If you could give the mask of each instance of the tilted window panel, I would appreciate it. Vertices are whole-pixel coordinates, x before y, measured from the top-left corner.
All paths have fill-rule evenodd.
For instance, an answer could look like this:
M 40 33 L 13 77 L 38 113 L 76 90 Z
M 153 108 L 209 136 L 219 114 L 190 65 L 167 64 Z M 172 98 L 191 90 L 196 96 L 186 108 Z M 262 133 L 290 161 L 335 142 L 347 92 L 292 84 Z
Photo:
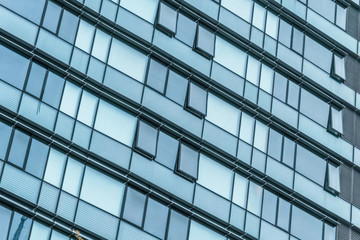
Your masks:
M 338 194 L 340 191 L 340 166 L 337 166 L 329 162 L 328 162 L 327 166 L 327 170 L 325 182 L 325 189 L 326 189 L 332 193 L 334 194 Z
M 177 17 L 177 11 L 171 7 L 166 4 L 162 2 L 161 2 L 159 6 L 157 18 L 157 27 L 163 31 L 167 34 L 171 36 L 173 36 L 174 35 L 176 31 Z
M 196 180 L 198 177 L 199 154 L 198 152 L 181 142 L 180 146 L 177 165 L 177 172 L 192 180 Z
M 339 110 L 332 106 L 330 108 L 330 113 L 328 123 L 328 131 L 332 133 L 337 136 L 339 136 L 343 134 L 343 117 L 342 110 Z
M 141 120 L 140 120 L 138 124 L 137 133 L 135 141 L 135 148 L 146 155 L 150 157 L 155 157 L 157 141 L 158 130 L 154 127 L 147 123 Z
M 341 82 L 343 82 L 346 80 L 345 67 L 345 57 L 339 55 L 335 53 L 334 52 L 333 56 L 331 68 L 331 76 L 335 79 Z

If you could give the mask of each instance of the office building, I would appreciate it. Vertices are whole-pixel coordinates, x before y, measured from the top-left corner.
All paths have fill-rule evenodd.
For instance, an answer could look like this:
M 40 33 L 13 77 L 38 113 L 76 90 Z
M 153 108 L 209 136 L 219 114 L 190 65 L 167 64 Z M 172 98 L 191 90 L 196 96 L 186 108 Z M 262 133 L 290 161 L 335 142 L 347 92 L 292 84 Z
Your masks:
M 0 0 L 0 239 L 19 240 L 111 239 L 128 240 L 252 240 L 360 240 L 360 51 L 359 0 L 41 0 Z

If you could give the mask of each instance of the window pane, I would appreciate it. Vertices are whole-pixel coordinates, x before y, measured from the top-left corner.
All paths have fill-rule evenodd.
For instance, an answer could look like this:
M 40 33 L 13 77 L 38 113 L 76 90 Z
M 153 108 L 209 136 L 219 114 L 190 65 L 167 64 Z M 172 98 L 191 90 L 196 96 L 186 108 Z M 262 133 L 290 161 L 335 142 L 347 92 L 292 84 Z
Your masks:
M 329 106 L 326 102 L 315 96 L 311 93 L 303 89 L 301 89 L 300 111 L 304 114 L 318 123 L 325 127 L 327 127 L 329 114 Z
M 46 69 L 38 64 L 37 64 L 33 62 L 31 66 L 31 70 L 29 76 L 26 88 L 26 91 L 39 98 L 41 93 L 45 76 L 46 72 Z
M 248 188 L 248 179 L 238 174 L 235 174 L 235 178 L 233 194 L 233 202 L 240 206 L 244 208 L 246 207 L 247 198 Z
M 172 71 L 170 71 L 167 84 L 166 96 L 183 106 L 185 102 L 186 95 L 188 83 L 188 80 L 183 77 L 180 75 Z
M 292 81 L 289 81 L 288 90 L 287 102 L 288 104 L 296 109 L 298 109 L 299 97 L 299 93 L 300 89 L 299 86 Z
M 24 160 L 27 150 L 30 137 L 26 134 L 17 130 L 16 130 L 14 134 L 14 135 L 8 158 L 8 161 L 22 168 L 24 163 Z
M 9 143 L 12 130 L 13 129 L 9 126 L 1 122 L 0 123 L 0 159 L 5 160 L 5 157 L 8 149 L 8 145 Z
M 90 53 L 92 43 L 94 35 L 95 29 L 95 27 L 87 22 L 83 20 L 80 20 L 80 23 L 75 44 L 75 46 L 79 48 L 88 53 Z
M 143 194 L 131 188 L 128 188 L 127 191 L 126 195 L 126 199 L 123 212 L 123 218 L 141 227 L 144 212 L 146 196 Z
M 73 44 L 74 41 L 77 28 L 79 19 L 74 15 L 66 10 L 63 11 L 62 19 L 58 35 L 65 40 Z
M 206 90 L 191 82 L 190 82 L 188 94 L 187 103 L 187 107 L 188 107 L 193 110 L 202 115 L 205 115 L 206 111 L 207 95 L 207 94 Z
M 212 94 L 209 94 L 208 97 L 207 110 L 207 114 L 206 119 L 208 120 L 236 136 L 238 135 L 238 131 L 240 114 L 240 110 L 239 110 L 235 107 Z
M 17 239 L 28 239 L 29 238 L 29 234 L 32 221 L 31 219 L 16 212 L 15 212 L 13 217 L 10 231 L 9 235 L 9 239 L 16 239 L 17 235 L 16 237 L 15 235 L 19 228 L 22 229 Z
M 210 31 L 203 27 L 204 26 L 199 25 L 197 30 L 196 43 L 196 49 L 203 53 L 207 56 L 213 56 L 214 48 L 214 43 L 215 37 L 214 33 Z
M 46 160 L 48 155 L 49 147 L 43 143 L 35 139 L 32 139 L 31 145 L 27 161 L 25 170 L 39 178 L 42 178 L 45 166 Z
M 291 207 L 290 203 L 281 198 L 279 198 L 278 210 L 277 221 L 277 225 L 283 229 L 287 231 L 288 231 L 289 227 L 290 208 Z
M 114 179 L 91 168 L 87 167 L 85 171 L 81 192 L 80 198 L 116 216 L 119 216 L 122 203 L 122 199 L 123 195 L 124 185 L 120 182 Z
M 192 219 L 190 227 L 189 240 L 197 240 L 201 239 L 214 240 L 225 240 L 225 237 L 224 237 L 217 233 L 212 230 L 211 230 L 199 223 L 193 220 Z
M 197 27 L 196 23 L 187 17 L 180 13 L 179 14 L 178 16 L 177 29 L 175 37 L 181 41 L 182 41 L 192 47 L 195 38 L 196 28 Z
M 280 21 L 279 32 L 279 41 L 283 44 L 289 48 L 290 48 L 291 40 L 291 34 L 290 34 L 292 29 L 291 25 L 286 22 L 285 21 L 281 19 Z
M 277 98 L 283 102 L 286 102 L 287 83 L 287 78 L 280 74 L 276 72 L 275 74 L 274 87 L 273 95 Z
M 254 7 L 253 20 L 252 22 L 253 26 L 254 26 L 263 31 L 264 31 L 265 25 L 265 18 L 266 10 L 261 6 L 257 4 L 256 3 Z
M 177 12 L 177 11 L 165 4 L 161 2 L 159 6 L 159 8 L 157 20 L 157 26 L 159 27 L 170 34 L 174 34 L 176 30 Z
M 164 92 L 164 88 L 167 75 L 167 67 L 152 59 L 150 61 L 148 73 L 147 78 L 147 85 L 162 93 Z
M 330 163 L 328 163 L 327 176 L 327 183 L 329 188 L 336 191 L 336 192 L 340 192 L 340 166 L 336 166 Z
M 3 239 L 7 239 L 7 237 L 9 229 L 8 229 L 10 225 L 10 220 L 12 212 L 12 211 L 0 205 L 0 223 L 1 221 L 0 228 L 0 238 Z
M 106 62 L 110 44 L 111 36 L 102 31 L 98 29 L 96 31 L 92 53 L 93 56 L 104 62 Z
M 292 45 L 292 49 L 298 53 L 302 55 L 303 51 L 303 48 L 304 34 L 297 29 L 298 28 L 293 28 Z
M 240 138 L 250 144 L 254 143 L 253 142 L 254 126 L 254 122 L 255 124 L 254 118 L 247 114 L 243 112 L 242 113 L 241 119 Z
M 336 79 L 341 81 L 346 79 L 345 72 L 345 57 L 341 57 L 336 54 L 334 54 L 333 59 L 333 74 Z
M 328 224 L 324 223 L 324 240 L 335 240 L 336 238 L 336 227 L 331 226 Z
M 284 164 L 289 165 L 287 166 L 292 167 L 294 166 L 294 162 L 295 146 L 295 142 L 291 140 L 286 137 L 284 137 L 283 154 L 282 160 Z
M 260 84 L 260 88 L 269 93 L 270 94 L 272 94 L 273 86 L 273 84 L 274 70 L 267 66 L 268 65 L 262 64 L 261 73 Z
M 309 7 L 329 20 L 329 21 L 334 22 L 335 8 L 335 2 L 326 0 L 308 0 L 308 5 Z
M 270 128 L 269 139 L 269 143 L 268 154 L 272 157 L 280 161 L 281 159 L 282 141 L 282 135 L 276 131 Z
M 27 72 L 29 61 L 29 60 L 20 55 L 1 45 L 0 46 L 0 78 L 18 88 L 21 89 L 23 88 L 24 82 Z M 8 2 L 14 2 L 12 1 L 5 1 Z
M 239 75 L 244 78 L 245 72 L 245 68 L 247 55 L 241 50 L 220 37 L 216 37 L 215 48 L 215 53 L 214 60 L 221 64 L 230 70 Z
M 57 187 L 61 187 L 60 186 L 62 179 L 63 173 L 65 166 L 66 156 L 58 151 L 53 149 L 51 149 L 49 155 L 45 173 L 44 180 L 52 184 Z
M 166 227 L 168 214 L 168 207 L 165 206 L 154 200 L 150 198 L 149 198 L 147 203 L 146 216 L 144 224 L 144 230 L 145 230 L 154 235 L 162 239 L 164 238 L 165 234 Z
M 84 169 L 84 165 L 81 163 L 71 158 L 69 158 L 66 166 L 66 170 L 64 175 L 64 179 L 62 187 L 62 189 L 70 193 L 75 196 L 79 196 L 78 195 L 80 189 L 80 186 L 82 179 Z
M 264 124 L 261 122 L 257 120 L 256 121 L 255 133 L 254 142 L 254 146 L 263 152 L 266 153 L 267 148 L 268 136 L 268 132 L 269 128 Z
M 155 156 L 156 147 L 157 143 L 157 129 L 143 121 L 139 121 L 137 132 L 136 141 L 136 148 L 142 151 L 143 151 L 151 156 Z
M 198 152 L 197 152 L 191 148 L 181 143 L 180 148 L 180 152 L 178 166 L 178 171 L 190 177 L 190 178 L 197 179 L 198 173 L 198 166 L 199 156 Z
M 321 239 L 322 235 L 322 222 L 304 211 L 294 206 L 293 206 L 292 210 L 291 229 L 291 233 L 297 237 L 301 239 L 313 240 L 317 240 Z M 306 231 L 303 230 L 306 229 Z
M 306 36 L 305 37 L 305 47 L 304 54 L 305 58 L 306 58 L 324 70 L 330 73 L 330 69 L 332 57 L 332 53 L 326 48 L 319 43 L 310 38 Z M 323 2 L 329 2 L 331 1 L 325 0 L 320 1 Z M 315 0 L 313 1 L 317 1 L 319 0 Z M 321 8 L 325 9 L 324 7 Z
M 260 64 L 259 60 L 249 56 L 248 61 L 246 77 L 246 79 L 252 83 L 257 86 L 259 85 L 260 68 Z
M 108 62 L 111 66 L 126 74 L 140 82 L 144 82 L 145 75 L 147 64 L 147 56 L 143 54 L 122 42 L 116 39 L 113 39 L 112 43 L 109 57 Z
M 257 184 L 253 183 L 255 182 L 250 181 L 249 190 L 248 202 L 247 206 L 247 210 L 250 211 L 260 217 L 262 198 L 262 187 Z
M 228 168 L 200 153 L 199 168 L 199 174 L 197 183 L 211 190 L 225 198 L 230 200 L 231 196 L 231 192 L 233 175 L 232 171 Z
M 277 200 L 277 196 L 270 192 L 266 190 L 264 190 L 263 204 L 262 211 L 262 218 L 268 221 L 273 224 L 275 224 L 276 218 Z
M 64 79 L 57 75 L 51 72 L 49 72 L 46 83 L 44 91 L 42 100 L 46 103 L 47 103 L 57 109 L 59 106 L 59 104 L 63 88 L 64 83 Z
M 278 38 L 278 28 L 279 18 L 272 13 L 273 12 L 268 11 L 267 13 L 266 28 L 266 34 L 267 34 L 273 38 L 276 39 Z
M 326 166 L 326 162 L 321 158 L 310 151 L 306 149 L 299 145 L 297 146 L 296 163 L 296 170 L 317 183 L 322 186 L 324 185 L 325 177 Z
M 88 125 L 88 126 L 92 126 L 94 120 L 96 108 L 97 106 L 98 98 L 96 97 L 92 94 L 84 90 L 82 96 L 80 105 L 77 117 L 78 120 Z
M 132 146 L 133 142 L 136 125 L 136 118 L 128 113 L 123 111 L 109 103 L 104 101 L 105 100 L 100 100 L 95 125 L 95 129 L 96 129 L 121 142 L 129 146 Z
M 157 161 L 172 169 L 174 169 L 175 164 L 178 152 L 179 144 L 179 142 L 175 139 L 164 133 L 164 132 L 160 131 L 159 136 L 157 149 L 156 160 Z
M 335 132 L 336 133 L 343 134 L 343 120 L 342 111 L 340 111 L 338 110 L 333 107 L 331 107 L 331 130 L 334 130 Z
M 347 9 L 339 4 L 337 4 L 336 7 L 336 25 L 345 30 L 346 28 Z
M 52 32 L 56 34 L 57 29 L 60 16 L 61 12 L 61 7 L 51 1 L 48 1 L 46 11 L 43 22 L 43 26 Z
M 120 6 L 121 6 L 136 14 L 137 15 L 151 23 L 154 23 L 156 15 L 158 0 L 139 0 L 135 1 L 131 0 L 121 0 L 120 2 Z
M 81 89 L 77 86 L 68 81 L 66 81 L 66 82 L 62 99 L 60 107 L 60 110 L 65 113 L 74 118 L 75 118 L 77 112 L 77 108 L 79 103 L 81 91 Z
M 249 0 L 222 0 L 221 3 L 221 5 L 225 7 L 248 22 L 251 22 L 252 11 L 253 1 Z
M 50 236 L 50 228 L 49 228 L 46 226 L 35 221 L 34 222 L 32 228 L 31 235 L 29 240 L 48 240 Z
M 167 238 L 167 240 L 186 240 L 187 238 L 188 224 L 188 218 L 181 214 L 173 210 L 171 210 L 170 218 L 169 223 Z
M 259 234 L 260 220 L 260 218 L 254 215 L 249 212 L 247 212 L 246 219 L 245 232 L 249 233 L 251 235 L 257 239 Z
M 41 19 L 44 6 L 45 0 L 34 0 L 30 1 L 26 0 L 18 0 L 14 1 L 10 0 L 8 1 L 2 1 L 2 5 L 6 6 L 7 7 L 21 15 L 36 23 L 36 24 L 40 24 Z

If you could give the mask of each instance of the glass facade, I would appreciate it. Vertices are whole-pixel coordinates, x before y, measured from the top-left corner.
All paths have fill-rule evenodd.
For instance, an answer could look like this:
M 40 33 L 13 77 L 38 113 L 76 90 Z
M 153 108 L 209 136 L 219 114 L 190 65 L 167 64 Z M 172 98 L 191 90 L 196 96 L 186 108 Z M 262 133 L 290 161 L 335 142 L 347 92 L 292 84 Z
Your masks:
M 360 71 L 359 2 L 355 0 L 176 0 L 0 0 L 0 239 L 63 240 L 69 239 L 150 240 L 254 240 L 337 240 L 360 239 L 360 86 L 358 75 Z

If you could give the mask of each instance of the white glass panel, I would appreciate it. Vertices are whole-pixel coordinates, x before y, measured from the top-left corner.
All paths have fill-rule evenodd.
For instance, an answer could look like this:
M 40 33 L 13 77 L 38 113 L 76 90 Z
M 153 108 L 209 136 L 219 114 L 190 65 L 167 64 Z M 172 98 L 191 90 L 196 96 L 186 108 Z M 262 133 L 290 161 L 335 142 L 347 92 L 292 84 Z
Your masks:
M 81 90 L 80 88 L 68 81 L 67 81 L 65 86 L 63 95 L 60 107 L 60 110 L 65 113 L 69 115 L 74 118 L 75 118 L 79 101 Z
M 119 5 L 125 8 L 151 23 L 154 23 L 156 15 L 157 10 L 158 0 L 135 0 L 137 1 L 131 0 L 121 0 Z
M 95 27 L 87 22 L 83 20 L 80 20 L 80 23 L 76 39 L 75 46 L 79 48 L 88 53 L 90 53 L 92 43 L 94 35 Z
M 261 73 L 260 84 L 260 88 L 267 92 L 271 94 L 273 89 L 273 84 L 274 70 L 267 66 L 268 65 L 262 64 Z
M 253 1 L 251 0 L 222 0 L 221 3 L 221 5 L 228 9 L 248 22 L 251 22 L 252 11 Z
M 333 129 L 342 134 L 343 132 L 343 126 L 342 111 L 340 111 L 332 107 L 331 108 L 331 125 L 332 129 Z
M 95 129 L 96 129 L 117 140 L 129 146 L 132 146 L 136 125 L 136 118 L 128 113 L 123 111 L 109 103 L 104 101 L 105 100 L 100 100 L 95 125 Z
M 235 107 L 219 98 L 214 95 L 209 93 L 208 98 L 207 110 L 207 114 L 206 119 L 217 125 L 236 136 L 237 136 L 238 132 L 239 121 L 240 115 L 240 111 Z
M 345 79 L 345 59 L 344 57 L 340 57 L 335 54 L 334 55 L 334 73 L 338 76 L 343 79 Z
M 240 206 L 244 208 L 246 207 L 247 194 L 248 190 L 248 179 L 238 174 L 235 174 L 235 178 L 233 196 L 233 202 Z
M 60 152 L 54 149 L 51 149 L 49 155 L 45 173 L 44 180 L 52 184 L 57 187 L 60 187 L 65 165 L 66 156 Z
M 193 220 L 191 222 L 189 236 L 188 240 L 197 240 L 201 239 L 212 240 L 225 240 L 225 237 L 211 230 L 199 223 Z
M 102 31 L 98 29 L 96 31 L 92 53 L 93 56 L 104 62 L 106 62 L 108 52 L 111 38 L 110 35 L 109 35 Z
M 110 52 L 108 63 L 115 68 L 122 72 L 139 81 L 140 82 L 144 82 L 145 75 L 147 64 L 147 56 L 134 49 L 122 42 L 116 39 L 113 39 Z
M 266 34 L 267 34 L 272 37 L 272 38 L 277 39 L 278 33 L 279 18 L 272 13 L 273 12 L 268 11 L 267 13 L 266 30 Z
M 67 163 L 66 170 L 64 177 L 64 181 L 62 187 L 62 189 L 76 196 L 78 195 L 82 178 L 83 171 L 84 165 L 81 163 L 71 158 L 69 158 Z
M 266 125 L 259 121 L 256 121 L 255 134 L 254 142 L 254 146 L 265 153 L 266 153 L 268 138 L 268 128 Z
M 29 239 L 30 240 L 48 240 L 50 236 L 50 228 L 46 226 L 35 221 L 34 222 L 32 228 L 31 235 Z M 14 238 L 15 240 L 15 237 Z
M 328 163 L 328 186 L 332 189 L 333 189 L 338 192 L 340 192 L 340 168 L 339 166 L 335 166 L 332 164 Z
M 260 61 L 250 56 L 249 55 L 248 61 L 246 77 L 247 80 L 251 82 L 255 85 L 257 86 L 259 85 L 260 67 Z
M 258 216 L 260 216 L 262 199 L 262 195 L 263 191 L 262 187 L 257 184 L 253 183 L 255 182 L 250 181 L 249 188 L 249 194 L 248 199 L 247 210 L 252 212 L 253 213 Z
M 255 3 L 254 9 L 253 20 L 252 24 L 256 27 L 263 31 L 264 31 L 265 25 L 265 18 L 266 10 L 261 6 Z
M 92 94 L 86 91 L 83 91 L 83 92 L 80 105 L 78 114 L 77 119 L 82 122 L 88 125 L 88 126 L 92 126 L 94 120 L 97 103 L 98 98 Z
M 245 72 L 245 68 L 247 55 L 241 50 L 220 37 L 216 37 L 215 49 L 215 53 L 214 60 L 221 64 L 232 71 L 243 77 L 244 77 Z
M 206 156 L 201 153 L 199 163 L 199 172 L 198 179 L 197 183 L 198 183 L 207 188 L 215 192 L 225 198 L 230 200 L 231 196 L 232 182 L 232 177 L 233 175 L 231 170 Z
M 119 216 L 120 212 L 123 194 L 124 186 L 122 183 L 91 168 L 87 167 L 85 173 L 80 198 L 96 206 L 117 216 Z
M 243 112 L 242 111 L 240 130 L 240 138 L 250 144 L 252 144 L 253 140 L 254 121 L 255 122 L 253 117 Z

